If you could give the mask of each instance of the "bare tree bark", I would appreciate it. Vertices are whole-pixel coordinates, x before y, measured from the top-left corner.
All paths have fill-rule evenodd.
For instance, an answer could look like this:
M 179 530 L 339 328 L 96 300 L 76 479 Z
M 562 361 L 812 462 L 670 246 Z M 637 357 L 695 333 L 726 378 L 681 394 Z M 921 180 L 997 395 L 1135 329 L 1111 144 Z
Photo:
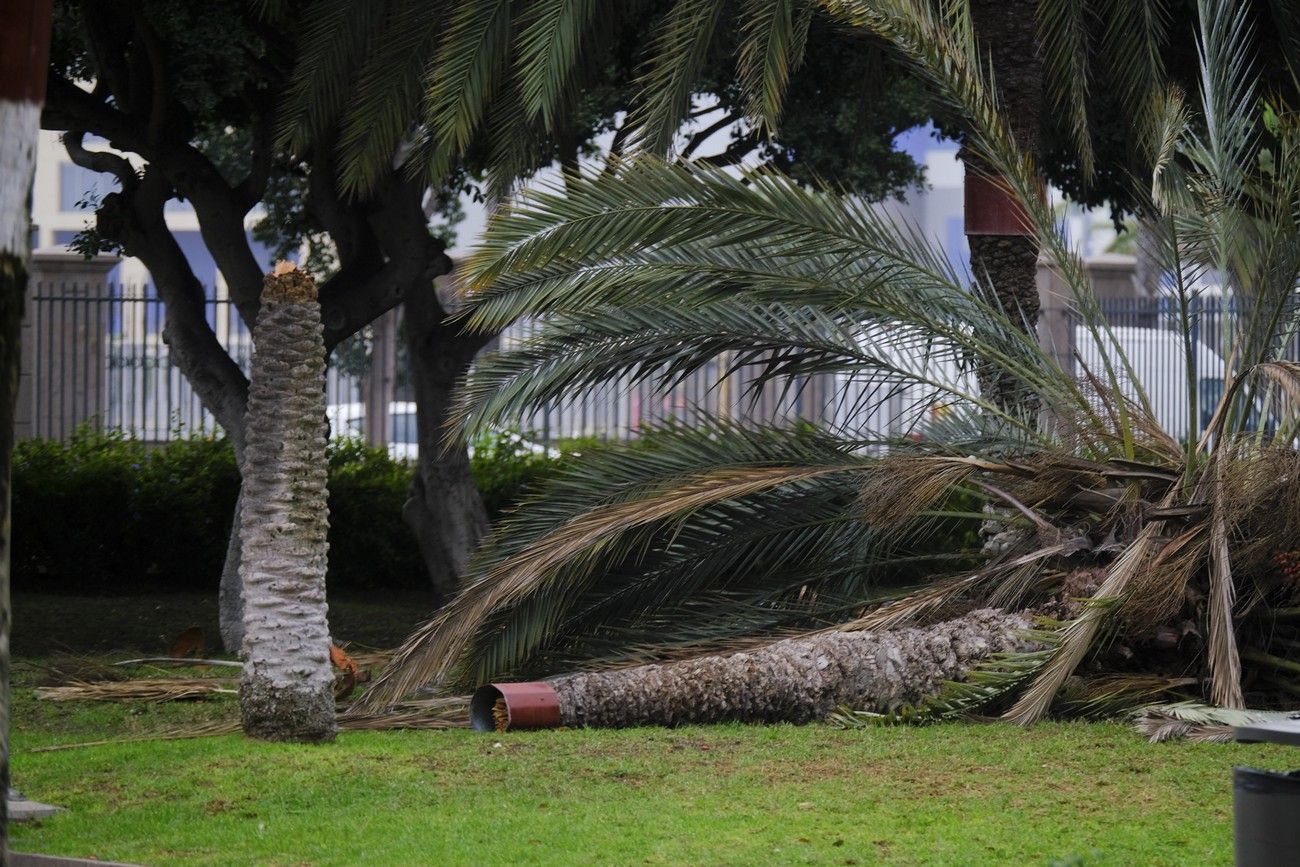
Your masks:
M 241 479 L 240 490 L 234 509 L 218 592 L 218 626 L 223 648 L 226 652 L 236 654 L 242 652 L 244 625 L 243 589 L 240 571 L 241 557 L 241 541 L 240 528 L 243 498 L 243 484 Z
M 611 671 L 568 675 L 549 680 L 558 697 L 562 725 L 600 727 L 726 722 L 803 722 L 824 719 L 839 706 L 883 712 L 919 702 L 937 693 L 945 681 L 961 679 L 980 661 L 995 653 L 1035 649 L 1037 645 L 1023 635 L 1032 625 L 1028 617 L 985 608 L 954 620 L 923 628 L 907 628 L 884 632 L 830 632 L 804 638 L 785 640 L 756 651 Z
M 250 736 L 276 740 L 320 741 L 334 739 L 336 725 L 325 590 L 328 521 L 325 401 L 325 355 L 316 285 L 305 273 L 292 269 L 267 277 L 255 331 L 241 498 L 241 568 L 244 608 L 244 670 L 239 693 L 244 730 Z
M 419 454 L 417 471 L 402 514 L 415 535 L 440 605 L 452 596 L 467 572 L 469 560 L 488 529 L 486 513 L 472 476 L 468 453 L 464 447 L 446 448 L 444 440 L 454 389 L 485 341 L 481 336 L 460 334 L 457 326 L 445 323 L 446 315 L 431 287 L 427 292 L 413 292 L 406 302 L 404 324 L 416 401 Z
M 1 0 L 0 11 L 0 115 L 0 865 L 8 863 L 8 828 L 10 685 L 10 533 L 11 479 L 15 413 L 21 358 L 19 342 L 28 277 L 27 265 L 30 254 L 30 193 L 34 175 L 51 26 L 51 0 Z

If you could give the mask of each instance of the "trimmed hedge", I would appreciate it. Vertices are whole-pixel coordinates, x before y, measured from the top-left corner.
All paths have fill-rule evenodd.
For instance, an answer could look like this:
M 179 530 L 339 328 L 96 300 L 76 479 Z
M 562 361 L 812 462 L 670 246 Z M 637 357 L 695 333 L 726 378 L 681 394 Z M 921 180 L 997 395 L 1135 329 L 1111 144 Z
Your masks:
M 15 591 L 103 594 L 138 591 L 216 591 L 239 482 L 232 449 L 222 439 L 190 438 L 152 447 L 123 436 L 82 431 L 66 442 L 33 440 L 17 443 L 14 460 L 12 566 Z M 427 585 L 416 542 L 401 516 L 414 468 L 389 457 L 387 451 L 350 440 L 330 444 L 330 591 L 424 589 Z M 558 460 L 528 448 L 509 435 L 487 435 L 476 440 L 472 468 L 491 519 L 518 501 L 524 490 L 554 467 Z

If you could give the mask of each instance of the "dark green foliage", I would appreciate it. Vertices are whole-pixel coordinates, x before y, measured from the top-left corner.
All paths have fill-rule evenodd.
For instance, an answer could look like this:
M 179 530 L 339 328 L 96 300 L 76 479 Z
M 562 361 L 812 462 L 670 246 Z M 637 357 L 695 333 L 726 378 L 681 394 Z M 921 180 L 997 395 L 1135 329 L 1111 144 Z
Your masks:
M 553 476 L 560 466 L 578 456 L 583 452 L 600 446 L 597 438 L 574 438 L 565 440 L 549 453 L 511 434 L 491 432 L 478 436 L 472 443 L 471 469 L 489 519 L 493 523 L 506 512 L 512 510 L 521 498 L 543 481 Z
M 81 431 L 66 443 L 34 439 L 17 444 L 14 462 L 13 574 L 16 589 L 29 592 L 112 593 L 127 591 L 216 591 L 239 482 L 233 452 L 223 439 L 196 437 L 153 446 L 115 434 Z M 391 459 L 385 450 L 354 441 L 339 441 L 330 445 L 330 560 L 328 580 L 331 591 L 424 590 L 428 584 L 416 543 L 402 516 L 413 472 L 411 465 Z M 488 434 L 476 440 L 473 472 L 492 520 L 511 508 L 527 490 L 554 472 L 561 460 L 529 448 L 510 434 Z M 597 444 L 594 440 L 570 440 L 559 449 L 568 457 Z
M 152 570 L 150 549 L 167 547 L 183 550 L 197 572 L 203 568 L 207 548 L 217 548 L 217 575 L 224 550 L 224 526 L 213 531 L 191 530 L 179 537 L 156 536 L 157 546 L 150 545 L 149 533 L 142 537 L 138 509 L 143 490 L 157 487 L 143 482 L 153 467 L 144 444 L 123 438 L 82 433 L 66 443 L 34 440 L 17 444 L 13 470 L 13 581 L 15 590 L 76 590 L 86 592 L 133 588 L 149 583 Z M 172 505 L 199 499 L 187 485 L 178 489 Z M 231 495 L 223 513 L 229 515 L 235 498 Z M 229 471 L 235 477 L 232 455 Z
M 413 470 L 405 463 L 393 460 L 384 448 L 368 446 L 356 439 L 332 443 L 330 448 L 329 495 L 330 545 L 327 581 L 329 590 L 363 590 L 422 589 L 428 587 L 428 581 L 415 539 L 402 517 L 402 508 L 407 497 Z

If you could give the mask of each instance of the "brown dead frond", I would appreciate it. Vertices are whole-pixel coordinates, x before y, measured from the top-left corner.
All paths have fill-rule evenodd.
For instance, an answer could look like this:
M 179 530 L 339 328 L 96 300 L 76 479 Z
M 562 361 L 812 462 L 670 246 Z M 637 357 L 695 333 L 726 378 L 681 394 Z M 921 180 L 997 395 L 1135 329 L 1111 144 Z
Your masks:
M 224 735 L 238 733 L 241 728 L 239 720 L 222 720 L 183 728 L 169 729 L 146 734 L 84 742 L 68 743 L 25 748 L 24 752 L 33 753 L 50 752 L 127 743 L 180 740 Z
M 1163 676 L 1138 673 L 1121 673 L 1086 678 L 1078 677 L 1070 678 L 1063 687 L 1053 708 L 1054 713 L 1074 717 L 1109 719 L 1131 714 L 1136 709 L 1148 706 L 1157 701 L 1167 701 L 1167 694 L 1199 684 L 1196 678 Z
M 1153 708 L 1137 718 L 1134 723 L 1136 730 L 1153 743 L 1157 743 L 1177 739 L 1186 739 L 1194 742 L 1217 743 L 1227 743 L 1233 740 L 1233 727 L 1229 725 L 1191 722 L 1164 713 Z
M 172 679 L 167 678 L 95 682 L 72 681 L 60 686 L 38 687 L 35 691 L 38 698 L 51 701 L 161 702 L 207 698 L 220 695 L 237 695 L 237 686 L 234 680 L 215 678 Z
M 1065 628 L 1062 640 L 1052 657 L 1011 709 L 1004 714 L 1004 719 L 1024 725 L 1034 723 L 1046 714 L 1065 680 L 1070 676 L 1092 646 L 1099 630 L 1113 610 L 1115 604 L 1128 590 L 1130 582 L 1150 561 L 1157 536 L 1156 525 L 1148 525 L 1108 568 L 1106 580 L 1082 615 Z
M 128 679 L 129 675 L 120 668 L 93 658 L 74 655 L 56 655 L 43 664 L 28 664 L 33 669 L 40 672 L 38 686 L 58 686 L 73 682 L 85 682 L 119 681 Z
M 379 712 L 369 712 L 355 706 L 341 712 L 337 718 L 341 731 L 375 731 L 409 729 L 432 730 L 469 727 L 469 696 L 451 696 L 428 700 L 403 702 Z
M 1214 460 L 1207 472 L 1214 474 L 1213 487 L 1215 494 L 1209 534 L 1209 576 L 1210 584 L 1208 620 L 1209 633 L 1208 658 L 1211 680 L 1211 698 L 1218 706 L 1236 709 L 1245 705 L 1241 687 L 1241 666 L 1233 617 L 1233 607 L 1236 596 L 1230 550 L 1230 524 L 1227 515 L 1227 498 L 1223 493 L 1225 474 L 1222 460 Z
M 862 518 L 868 525 L 878 528 L 896 527 L 908 522 L 950 494 L 956 488 L 978 473 L 1022 473 L 1023 469 L 1013 465 L 967 457 L 939 456 L 906 456 L 883 459 L 868 476 L 858 498 Z
M 1148 632 L 1176 615 L 1185 602 L 1189 582 L 1206 567 L 1209 535 L 1205 522 L 1200 522 L 1172 538 L 1162 543 L 1146 568 L 1135 574 L 1123 605 L 1121 615 L 1129 633 L 1138 635 Z

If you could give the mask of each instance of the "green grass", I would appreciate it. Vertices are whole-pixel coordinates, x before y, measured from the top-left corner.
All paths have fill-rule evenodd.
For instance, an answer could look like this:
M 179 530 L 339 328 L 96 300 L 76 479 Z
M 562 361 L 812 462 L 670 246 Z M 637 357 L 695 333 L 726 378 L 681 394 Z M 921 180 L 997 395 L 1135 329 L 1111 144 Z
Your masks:
M 234 714 L 233 701 L 168 706 L 48 705 L 19 688 L 15 703 L 14 780 L 26 794 L 70 808 L 54 819 L 13 829 L 15 849 L 154 864 L 930 864 L 1227 864 L 1231 857 L 1231 769 L 1234 764 L 1281 767 L 1296 760 L 1291 750 L 1273 746 L 1150 745 L 1116 725 L 1048 724 L 1025 731 L 1001 725 L 952 725 L 845 732 L 819 726 L 721 727 L 666 730 L 521 732 L 497 736 L 464 731 L 352 733 L 327 746 L 272 745 L 230 736 L 183 741 L 132 743 L 41 753 L 31 747 L 160 728 Z
M 272 745 L 230 736 L 183 741 L 122 743 L 55 752 L 32 752 L 37 747 L 140 735 L 236 716 L 234 701 L 122 705 L 38 702 L 30 688 L 49 676 L 29 655 L 65 647 L 83 652 L 102 646 L 157 653 L 171 635 L 210 614 L 213 600 L 179 596 L 69 602 L 67 596 L 17 598 L 15 646 L 30 657 L 15 669 L 13 772 L 16 784 L 27 795 L 70 808 L 53 819 L 12 829 L 15 849 L 150 864 L 400 865 L 405 864 L 1029 864 L 1033 865 L 1228 864 L 1231 860 L 1231 768 L 1235 763 L 1282 769 L 1300 764 L 1300 753 L 1267 745 L 1150 744 L 1118 725 L 1048 724 L 1026 731 L 1000 725 L 952 725 L 845 732 L 819 726 L 682 728 L 677 730 L 565 731 L 480 735 L 465 731 L 348 733 L 329 746 Z M 387 606 L 362 602 L 331 605 L 340 638 L 391 647 L 423 613 L 418 601 Z

